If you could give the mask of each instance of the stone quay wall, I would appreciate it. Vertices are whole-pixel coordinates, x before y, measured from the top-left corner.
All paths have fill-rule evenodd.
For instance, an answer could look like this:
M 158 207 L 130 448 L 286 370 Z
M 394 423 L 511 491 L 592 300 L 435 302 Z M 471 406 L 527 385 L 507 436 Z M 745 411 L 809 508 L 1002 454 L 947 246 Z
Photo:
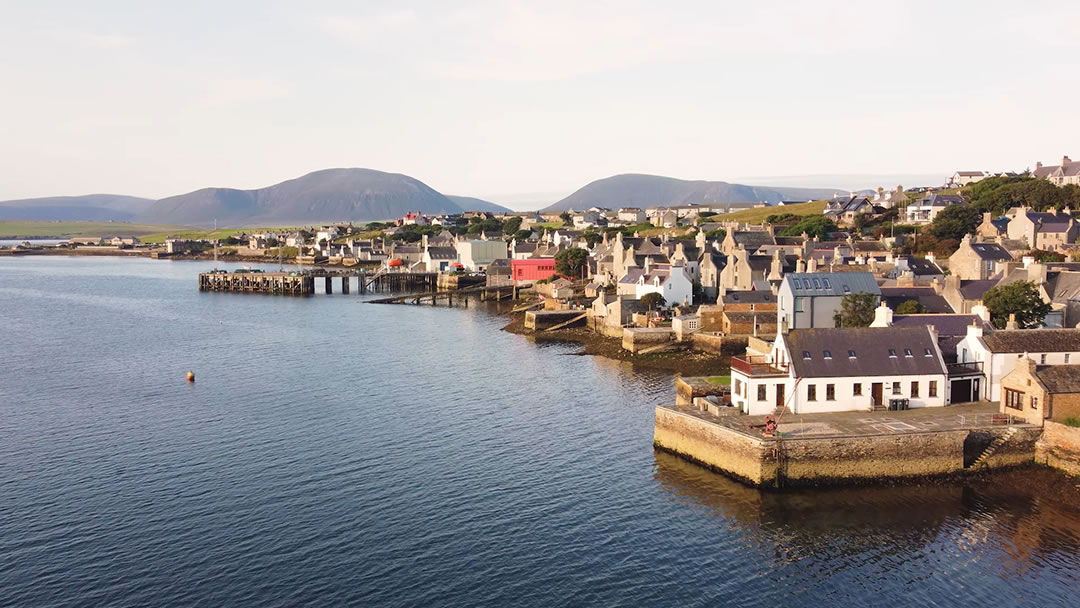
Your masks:
M 1036 462 L 1058 469 L 1070 475 L 1080 476 L 1080 428 L 1071 427 L 1049 420 L 1045 420 L 1043 430 L 1043 434 L 1036 446 Z

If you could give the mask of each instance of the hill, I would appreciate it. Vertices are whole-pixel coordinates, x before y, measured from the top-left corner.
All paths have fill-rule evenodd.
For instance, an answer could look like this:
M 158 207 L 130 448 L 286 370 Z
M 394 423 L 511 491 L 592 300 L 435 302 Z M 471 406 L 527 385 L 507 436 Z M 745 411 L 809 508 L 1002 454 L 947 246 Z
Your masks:
M 484 200 L 472 197 L 452 195 L 445 195 L 452 201 L 460 207 L 464 211 L 482 211 L 496 213 L 502 213 L 511 212 L 512 210 L 506 207 Z
M 216 219 L 220 225 L 267 225 L 302 224 L 335 221 L 367 221 L 397 218 L 410 211 L 432 214 L 461 212 L 461 208 L 450 199 L 421 182 L 408 176 L 358 168 L 339 168 L 318 171 L 267 187 L 253 190 L 241 190 L 225 188 L 208 188 L 159 200 L 138 218 L 144 222 L 203 226 L 212 225 Z
M 548 211 L 583 210 L 594 206 L 616 209 L 622 207 L 670 206 L 692 204 L 738 202 L 764 202 L 776 203 L 782 200 L 800 200 L 825 199 L 840 191 L 836 189 L 752 186 L 718 181 L 684 180 L 667 177 L 639 174 L 622 174 L 592 182 L 543 210 Z
M 62 196 L 0 201 L 0 218 L 10 220 L 67 221 L 124 222 L 130 221 L 147 208 L 153 201 L 149 199 L 129 196 L 109 194 L 92 194 L 79 196 Z
M 819 200 L 800 204 L 786 205 L 782 207 L 771 207 L 746 209 L 720 215 L 712 216 L 708 221 L 736 221 L 748 223 L 760 223 L 765 221 L 768 216 L 773 215 L 790 214 L 798 216 L 820 215 L 824 210 L 825 200 Z

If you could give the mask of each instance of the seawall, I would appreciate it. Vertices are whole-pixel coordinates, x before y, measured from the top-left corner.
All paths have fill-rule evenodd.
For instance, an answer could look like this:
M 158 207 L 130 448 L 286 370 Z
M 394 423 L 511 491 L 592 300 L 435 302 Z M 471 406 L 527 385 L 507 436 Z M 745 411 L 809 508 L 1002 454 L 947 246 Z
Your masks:
M 912 480 L 1024 465 L 1034 461 L 1035 443 L 1042 431 L 1036 427 L 1007 427 L 892 433 L 876 435 L 785 438 L 766 438 L 756 429 L 736 430 L 732 426 L 711 422 L 689 408 L 658 406 L 653 446 L 758 487 L 836 485 L 880 482 L 890 480 Z M 974 462 L 996 438 L 1003 438 L 980 462 Z
M 1047 465 L 1073 476 L 1080 476 L 1080 428 L 1070 427 L 1047 419 L 1044 423 L 1044 432 L 1037 444 L 1035 458 L 1036 462 Z

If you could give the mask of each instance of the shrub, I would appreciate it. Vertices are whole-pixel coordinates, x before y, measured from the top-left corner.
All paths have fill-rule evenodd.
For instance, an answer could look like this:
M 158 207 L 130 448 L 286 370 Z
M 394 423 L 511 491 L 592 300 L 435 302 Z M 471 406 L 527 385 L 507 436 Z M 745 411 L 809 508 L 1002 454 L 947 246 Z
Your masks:
M 1065 418 L 1063 422 L 1067 426 L 1076 428 L 1080 428 L 1080 419 L 1074 416 L 1070 416 Z

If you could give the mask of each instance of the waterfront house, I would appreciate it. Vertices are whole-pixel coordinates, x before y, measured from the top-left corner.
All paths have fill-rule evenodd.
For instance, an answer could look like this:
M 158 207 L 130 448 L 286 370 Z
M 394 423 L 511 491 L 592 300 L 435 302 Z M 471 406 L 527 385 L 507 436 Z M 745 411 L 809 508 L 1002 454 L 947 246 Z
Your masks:
M 1001 397 L 1001 380 L 1012 371 L 1021 359 L 1030 358 L 1040 365 L 1057 365 L 1080 364 L 1080 329 L 1047 329 L 1001 330 L 986 334 L 981 326 L 970 326 L 966 335 L 957 345 L 958 363 L 975 362 L 981 364 L 985 379 L 982 398 L 992 401 L 999 401 Z
M 505 241 L 499 240 L 464 240 L 456 242 L 456 248 L 458 259 L 465 269 L 471 272 L 483 271 L 495 260 L 507 259 L 507 245 Z
M 514 282 L 531 282 L 541 280 L 550 279 L 556 273 L 555 269 L 556 263 L 553 258 L 532 258 L 528 259 L 515 259 L 511 260 L 511 277 Z
M 452 270 L 451 266 L 457 263 L 458 255 L 456 250 L 452 247 L 440 247 L 430 246 L 425 248 L 421 259 L 421 263 L 428 272 L 440 272 Z
M 1042 426 L 1044 421 L 1048 419 L 1062 423 L 1067 417 L 1080 417 L 1080 365 L 1038 365 L 1033 358 L 1028 357 L 1023 359 L 1016 364 L 1013 370 L 1002 378 L 1000 406 L 1001 413 L 1023 418 L 1027 423 Z
M 791 273 L 784 275 L 777 294 L 778 322 L 787 324 L 790 329 L 829 328 L 835 327 L 834 314 L 839 311 L 844 296 L 855 293 L 867 293 L 875 295 L 875 307 L 881 297 L 881 291 L 873 275 L 868 272 L 841 272 L 815 273 Z
M 932 327 L 843 328 L 787 330 L 782 323 L 769 354 L 738 357 L 731 359 L 732 404 L 750 415 L 764 415 L 784 407 L 794 414 L 850 411 L 868 411 L 887 407 L 890 399 L 904 399 L 909 408 L 934 407 L 947 405 L 946 390 L 947 371 Z
M 672 264 L 654 264 L 647 262 L 644 268 L 638 273 L 632 273 L 636 280 L 633 281 L 635 298 L 640 299 L 649 293 L 658 293 L 663 297 L 668 306 L 674 306 L 685 302 L 692 303 L 693 293 L 693 283 L 684 266 L 678 263 Z

